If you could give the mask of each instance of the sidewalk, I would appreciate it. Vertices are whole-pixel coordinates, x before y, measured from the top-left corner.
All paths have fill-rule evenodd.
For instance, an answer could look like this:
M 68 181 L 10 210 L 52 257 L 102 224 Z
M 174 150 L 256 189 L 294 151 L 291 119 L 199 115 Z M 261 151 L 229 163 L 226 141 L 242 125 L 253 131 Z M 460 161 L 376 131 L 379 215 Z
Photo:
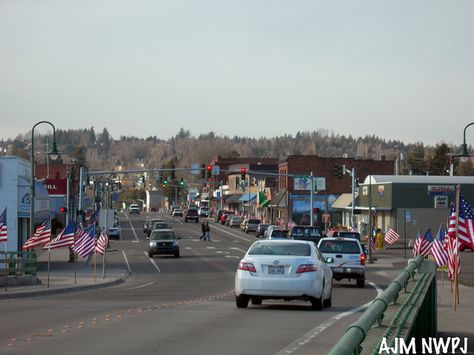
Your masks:
M 122 283 L 129 275 L 128 270 L 111 262 L 106 262 L 106 271 L 105 278 L 102 278 L 102 256 L 97 255 L 96 266 L 96 274 L 94 278 L 93 256 L 89 260 L 86 258 L 79 258 L 76 263 L 76 274 L 74 271 L 74 267 L 73 263 L 68 262 L 69 257 L 69 253 L 66 248 L 51 250 L 50 263 L 49 288 L 48 285 L 48 251 L 40 251 L 38 257 L 38 267 L 37 276 L 41 283 L 34 285 L 9 286 L 7 292 L 4 287 L 0 289 L 0 299 L 29 297 L 58 294 L 106 287 Z M 110 249 L 108 258 L 110 261 L 110 254 L 115 251 Z

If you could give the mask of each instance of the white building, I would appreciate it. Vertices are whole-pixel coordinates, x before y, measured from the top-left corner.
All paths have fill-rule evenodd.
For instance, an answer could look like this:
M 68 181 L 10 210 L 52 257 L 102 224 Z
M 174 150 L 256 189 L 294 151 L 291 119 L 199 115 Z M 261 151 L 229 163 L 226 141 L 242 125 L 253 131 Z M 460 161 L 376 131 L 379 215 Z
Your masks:
M 7 251 L 18 251 L 28 238 L 30 205 L 29 201 L 30 191 L 30 162 L 22 158 L 14 156 L 0 156 L 0 214 L 7 208 L 7 224 L 8 234 Z M 36 181 L 35 190 L 36 195 L 35 202 L 35 225 L 41 223 L 44 219 L 50 215 L 50 207 L 49 196 L 47 191 L 42 183 Z M 0 249 L 4 251 L 4 246 L 0 244 Z

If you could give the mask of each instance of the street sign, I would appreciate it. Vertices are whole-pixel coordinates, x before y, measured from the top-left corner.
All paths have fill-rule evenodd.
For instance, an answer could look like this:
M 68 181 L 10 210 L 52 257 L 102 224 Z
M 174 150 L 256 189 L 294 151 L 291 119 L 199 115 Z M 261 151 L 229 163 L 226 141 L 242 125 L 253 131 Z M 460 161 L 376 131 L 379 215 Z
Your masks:
M 428 194 L 429 196 L 450 195 L 454 195 L 455 193 L 455 186 L 453 185 L 429 185 L 428 188 Z
M 315 177 L 314 179 L 315 183 L 316 191 L 325 191 L 326 189 L 326 178 L 324 177 Z
M 201 173 L 201 169 L 202 169 L 200 164 L 193 163 L 192 165 L 191 163 L 191 171 L 190 171 L 192 175 L 200 175 Z
M 407 223 L 410 223 L 411 219 L 411 214 L 410 210 L 405 210 L 405 218 Z
M 211 174 L 214 175 L 219 175 L 220 173 L 220 169 L 219 165 L 213 165 L 212 167 Z
M 434 196 L 434 208 L 448 208 L 448 196 L 444 195 L 436 195 L 438 196 Z
M 294 190 L 296 191 L 300 191 L 311 190 L 311 178 L 308 176 L 295 176 L 294 179 Z
M 330 223 L 330 214 L 325 214 L 327 213 L 323 214 L 322 215 L 322 222 L 326 224 Z

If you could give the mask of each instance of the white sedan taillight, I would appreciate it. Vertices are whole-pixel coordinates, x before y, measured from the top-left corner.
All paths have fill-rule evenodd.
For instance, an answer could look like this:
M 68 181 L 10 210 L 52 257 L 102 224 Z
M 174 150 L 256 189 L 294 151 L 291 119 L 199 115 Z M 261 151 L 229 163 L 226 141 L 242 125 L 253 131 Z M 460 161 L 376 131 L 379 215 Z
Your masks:
M 253 264 L 251 263 L 244 262 L 240 262 L 239 265 L 238 269 L 241 270 L 252 272 L 256 273 L 256 270 Z
M 296 275 L 297 274 L 308 272 L 314 272 L 318 271 L 317 265 L 315 264 L 303 264 L 299 266 L 298 267 L 296 271 Z

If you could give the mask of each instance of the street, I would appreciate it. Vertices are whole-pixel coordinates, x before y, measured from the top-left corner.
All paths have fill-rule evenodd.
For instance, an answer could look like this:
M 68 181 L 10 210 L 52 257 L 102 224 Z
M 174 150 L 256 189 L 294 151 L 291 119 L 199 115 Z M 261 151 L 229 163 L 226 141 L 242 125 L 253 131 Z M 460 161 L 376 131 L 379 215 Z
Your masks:
M 149 214 L 166 219 L 181 238 L 181 257 L 157 256 L 150 260 L 147 255 L 147 242 L 142 230 L 146 214 L 129 216 L 121 212 L 122 240 L 113 240 L 107 256 L 107 268 L 130 269 L 131 274 L 123 284 L 107 288 L 50 296 L 0 300 L 0 309 L 3 324 L 0 334 L 1 354 L 128 354 L 132 353 L 141 354 L 290 354 L 326 353 L 343 334 L 347 326 L 360 315 L 358 307 L 367 303 L 377 295 L 376 285 L 384 288 L 390 279 L 380 274 L 380 269 L 367 268 L 367 287 L 359 290 L 353 281 L 334 282 L 333 306 L 320 312 L 311 311 L 309 302 L 295 301 L 266 301 L 260 306 L 249 305 L 249 309 L 236 309 L 233 291 L 235 271 L 240 259 L 255 239 L 254 235 L 242 233 L 237 227 L 233 229 L 211 222 L 211 241 L 200 241 L 201 228 L 199 223 L 184 223 L 182 218 L 157 213 Z

